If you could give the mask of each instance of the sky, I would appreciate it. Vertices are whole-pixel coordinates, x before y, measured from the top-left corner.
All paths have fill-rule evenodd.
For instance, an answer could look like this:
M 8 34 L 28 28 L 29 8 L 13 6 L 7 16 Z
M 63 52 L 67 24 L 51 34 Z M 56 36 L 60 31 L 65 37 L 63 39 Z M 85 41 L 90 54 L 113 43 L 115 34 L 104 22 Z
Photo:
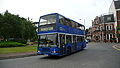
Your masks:
M 78 22 L 86 26 L 86 28 L 88 28 L 92 26 L 92 24 L 91 20 L 93 20 L 96 16 L 100 16 L 101 14 L 108 13 L 110 5 L 111 5 L 112 0 L 0 0 L 0 13 L 4 13 L 7 9 L 10 13 L 17 15 L 17 14 L 21 17 L 28 18 L 28 17 L 33 20 L 31 21 L 37 22 L 39 21 L 39 17 L 46 14 L 54 13 L 58 13 L 73 20 Z

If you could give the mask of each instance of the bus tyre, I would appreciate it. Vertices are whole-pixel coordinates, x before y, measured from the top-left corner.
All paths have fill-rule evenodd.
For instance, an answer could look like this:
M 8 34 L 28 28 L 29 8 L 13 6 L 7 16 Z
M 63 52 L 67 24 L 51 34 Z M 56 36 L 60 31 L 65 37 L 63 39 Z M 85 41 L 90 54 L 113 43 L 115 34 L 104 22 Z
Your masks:
M 70 55 L 71 53 L 71 48 L 69 46 L 67 49 L 67 55 Z
M 82 45 L 81 48 L 81 50 L 84 50 L 84 45 Z

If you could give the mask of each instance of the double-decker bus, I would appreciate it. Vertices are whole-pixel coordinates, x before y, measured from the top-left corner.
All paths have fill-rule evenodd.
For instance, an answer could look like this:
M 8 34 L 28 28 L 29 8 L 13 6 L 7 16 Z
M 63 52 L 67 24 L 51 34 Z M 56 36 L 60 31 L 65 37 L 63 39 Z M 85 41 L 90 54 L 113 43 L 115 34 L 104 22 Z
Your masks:
M 53 56 L 51 55 L 58 56 L 68 55 L 71 54 L 73 52 L 74 52 L 84 49 L 86 47 L 85 36 L 85 26 L 66 17 L 60 14 L 56 13 L 51 13 L 53 14 L 49 14 L 41 16 L 39 20 L 38 27 L 38 39 L 39 37 L 38 41 L 37 54 L 46 55 Z

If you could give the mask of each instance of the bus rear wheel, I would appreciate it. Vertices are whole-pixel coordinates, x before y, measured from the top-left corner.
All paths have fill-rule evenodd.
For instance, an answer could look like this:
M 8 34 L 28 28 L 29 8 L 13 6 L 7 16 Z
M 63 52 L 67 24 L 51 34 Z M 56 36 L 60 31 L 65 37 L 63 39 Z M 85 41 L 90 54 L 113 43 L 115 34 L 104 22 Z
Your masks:
M 82 45 L 81 48 L 81 50 L 84 50 L 84 45 Z
M 67 55 L 70 55 L 71 53 L 71 48 L 69 46 L 67 49 Z

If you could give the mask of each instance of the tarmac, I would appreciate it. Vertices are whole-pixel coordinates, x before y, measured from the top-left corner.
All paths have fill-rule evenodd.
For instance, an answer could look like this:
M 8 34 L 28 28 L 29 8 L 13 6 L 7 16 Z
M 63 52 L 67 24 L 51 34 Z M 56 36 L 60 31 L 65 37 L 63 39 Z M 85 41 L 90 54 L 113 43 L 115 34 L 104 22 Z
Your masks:
M 36 56 L 37 54 L 37 52 L 26 52 L 24 53 L 18 53 L 6 54 L 0 54 L 0 60 L 6 59 L 19 58 L 32 56 Z M 113 45 L 113 49 L 114 47 L 115 49 L 120 51 L 120 44 L 116 44 L 118 45 Z
M 116 44 L 118 45 L 114 45 L 113 48 L 115 48 L 115 49 L 120 51 L 120 44 Z

